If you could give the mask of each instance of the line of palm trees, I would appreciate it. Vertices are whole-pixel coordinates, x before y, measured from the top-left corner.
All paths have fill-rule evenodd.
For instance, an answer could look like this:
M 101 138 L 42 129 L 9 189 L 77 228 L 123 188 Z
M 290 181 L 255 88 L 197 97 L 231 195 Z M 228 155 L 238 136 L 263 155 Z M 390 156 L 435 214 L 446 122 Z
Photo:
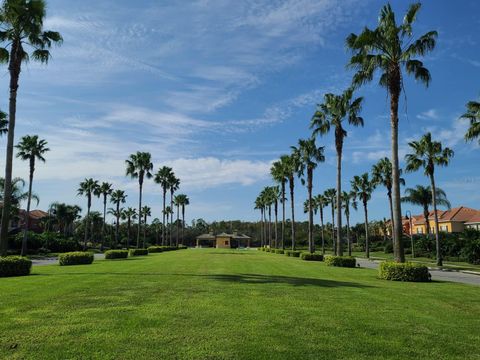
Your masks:
M 417 57 L 426 55 L 436 47 L 437 31 L 430 31 L 415 39 L 412 27 L 422 4 L 417 3 L 410 5 L 401 23 L 397 23 L 394 12 L 389 4 L 382 6 L 376 29 L 365 28 L 359 35 L 351 33 L 346 40 L 346 45 L 353 53 L 346 67 L 355 70 L 351 86 L 341 94 L 326 94 L 310 121 L 311 138 L 299 141 L 298 147 L 292 147 L 291 154 L 281 156 L 272 166 L 271 173 L 273 180 L 280 185 L 280 201 L 282 205 L 282 228 L 280 245 L 284 248 L 285 238 L 285 221 L 286 183 L 289 183 L 291 210 L 291 249 L 295 249 L 295 228 L 294 197 L 295 177 L 299 176 L 303 184 L 307 184 L 308 197 L 304 207 L 309 220 L 308 247 L 310 252 L 316 251 L 313 239 L 313 211 L 320 210 L 322 252 L 325 252 L 324 240 L 323 209 L 330 204 L 332 211 L 332 233 L 334 254 L 343 256 L 342 209 L 349 224 L 350 206 L 356 208 L 357 200 L 363 204 L 365 223 L 365 251 L 369 257 L 368 226 L 368 203 L 376 186 L 383 185 L 387 190 L 390 211 L 394 257 L 397 262 L 404 262 L 405 258 L 402 239 L 403 229 L 400 188 L 405 183 L 401 177 L 402 171 L 399 166 L 398 141 L 398 111 L 399 99 L 403 89 L 403 80 L 406 75 L 412 75 L 418 81 L 428 86 L 431 79 L 429 71 Z M 376 73 L 380 74 L 379 85 L 385 88 L 390 99 L 391 149 L 391 158 L 381 159 L 372 170 L 372 176 L 365 173 L 352 179 L 350 192 L 342 191 L 342 155 L 344 142 L 347 132 L 344 125 L 363 126 L 365 122 L 360 115 L 364 98 L 354 96 L 355 90 L 372 81 Z M 406 172 L 412 172 L 422 169 L 431 182 L 432 201 L 434 216 L 438 266 L 442 264 L 438 230 L 437 202 L 438 198 L 434 175 L 436 167 L 448 165 L 453 153 L 452 149 L 442 147 L 441 143 L 433 140 L 431 134 L 427 133 L 419 140 L 408 144 L 412 152 L 406 156 Z M 316 138 L 330 133 L 334 132 L 337 167 L 337 188 L 325 191 L 323 195 L 312 196 L 313 170 L 320 163 L 325 161 L 324 147 L 318 147 L 315 143 Z M 262 244 L 272 245 L 271 232 L 266 230 L 271 224 L 266 219 L 266 210 L 276 201 L 272 195 L 271 187 L 266 187 L 255 200 L 255 208 L 261 212 Z M 461 117 L 470 121 L 470 127 L 465 136 L 467 142 L 480 137 L 480 103 L 470 101 L 467 105 L 467 112 Z M 347 234 L 349 254 L 351 254 L 351 241 Z M 338 230 L 335 237 L 335 209 Z M 272 244 L 277 247 L 278 240 L 276 235 Z

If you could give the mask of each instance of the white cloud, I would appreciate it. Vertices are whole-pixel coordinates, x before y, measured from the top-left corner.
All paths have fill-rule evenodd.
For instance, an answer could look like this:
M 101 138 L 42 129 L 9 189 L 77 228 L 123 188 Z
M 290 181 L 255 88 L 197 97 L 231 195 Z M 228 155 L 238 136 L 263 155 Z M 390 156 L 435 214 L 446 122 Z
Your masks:
M 439 117 L 438 113 L 436 109 L 430 109 L 417 115 L 417 118 L 423 120 L 437 120 Z

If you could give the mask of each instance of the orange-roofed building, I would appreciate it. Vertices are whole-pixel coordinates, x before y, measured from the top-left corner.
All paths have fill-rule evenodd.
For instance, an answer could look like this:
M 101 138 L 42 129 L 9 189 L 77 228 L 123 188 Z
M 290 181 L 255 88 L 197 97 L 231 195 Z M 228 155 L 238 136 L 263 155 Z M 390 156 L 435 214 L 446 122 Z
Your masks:
M 478 210 L 462 206 L 445 211 L 441 210 L 437 210 L 439 225 L 439 231 L 451 233 L 462 232 L 466 228 L 471 228 L 480 230 L 480 211 Z M 423 215 L 412 216 L 412 222 L 413 234 L 426 234 L 427 232 L 426 223 Z M 428 217 L 428 225 L 431 234 L 435 234 L 434 213 L 432 210 Z

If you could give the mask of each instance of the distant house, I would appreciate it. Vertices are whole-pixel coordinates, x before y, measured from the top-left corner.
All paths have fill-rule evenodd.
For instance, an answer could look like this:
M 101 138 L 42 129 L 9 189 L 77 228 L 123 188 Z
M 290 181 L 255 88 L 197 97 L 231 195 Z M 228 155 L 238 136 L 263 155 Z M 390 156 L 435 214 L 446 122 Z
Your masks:
M 203 247 L 226 248 L 250 247 L 250 243 L 251 237 L 246 235 L 235 232 L 232 234 L 222 233 L 215 235 L 211 231 L 210 233 L 201 235 L 196 238 L 196 248 Z
M 31 210 L 29 213 L 30 222 L 29 220 L 29 230 L 38 233 L 44 232 L 43 222 L 42 221 L 50 215 L 46 212 L 41 210 Z M 9 228 L 9 232 L 17 232 L 25 229 L 26 224 L 25 223 L 25 218 L 26 210 L 20 209 L 15 217 L 12 217 Z

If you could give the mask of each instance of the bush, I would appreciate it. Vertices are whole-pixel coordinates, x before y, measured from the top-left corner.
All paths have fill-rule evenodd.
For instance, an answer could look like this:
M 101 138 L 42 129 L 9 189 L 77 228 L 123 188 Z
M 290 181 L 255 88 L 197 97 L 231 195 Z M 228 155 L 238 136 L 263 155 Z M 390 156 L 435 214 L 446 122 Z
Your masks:
M 59 263 L 61 266 L 72 265 L 83 265 L 90 264 L 94 261 L 94 257 L 93 253 L 89 252 L 67 252 L 69 253 L 64 253 L 59 255 Z
M 185 245 L 181 244 L 179 246 L 178 244 L 177 250 L 184 250 L 189 248 Z
M 355 252 L 364 252 L 365 250 L 364 246 L 357 244 L 352 246 L 352 251 Z
M 123 259 L 128 257 L 128 251 L 126 250 L 109 250 L 105 252 L 105 259 Z
M 287 256 L 294 257 L 300 257 L 301 251 L 293 250 L 284 250 L 284 254 Z
M 130 249 L 129 254 L 129 256 L 144 256 L 149 254 L 148 249 Z
M 265 252 L 271 252 L 271 249 L 267 247 L 265 248 Z
M 149 254 L 150 253 L 159 253 L 164 251 L 164 248 L 161 246 L 151 246 L 147 248 Z
M 463 244 L 463 249 L 461 250 L 461 254 L 465 259 L 469 263 L 477 265 L 480 265 L 480 232 L 476 230 L 470 229 L 466 229 L 460 238 Z
M 257 250 L 259 251 L 263 251 L 263 247 L 258 247 Z
M 329 255 L 325 256 L 325 262 L 327 266 L 346 267 L 351 268 L 355 268 L 356 264 L 356 260 L 354 257 L 344 256 L 338 256 Z
M 21 276 L 29 275 L 31 270 L 32 265 L 32 261 L 24 257 L 16 256 L 11 256 L 9 257 L 0 257 L 0 277 L 4 277 Z
M 282 249 L 275 249 L 275 253 L 278 254 L 284 254 L 284 250 Z
M 300 257 L 302 260 L 311 261 L 323 261 L 324 259 L 323 255 L 318 253 L 312 253 L 305 252 L 301 253 Z
M 427 282 L 431 280 L 431 276 L 428 270 L 428 266 L 408 262 L 406 263 L 400 263 L 385 261 L 380 264 L 379 271 L 379 278 L 386 280 L 400 281 L 421 282 Z

